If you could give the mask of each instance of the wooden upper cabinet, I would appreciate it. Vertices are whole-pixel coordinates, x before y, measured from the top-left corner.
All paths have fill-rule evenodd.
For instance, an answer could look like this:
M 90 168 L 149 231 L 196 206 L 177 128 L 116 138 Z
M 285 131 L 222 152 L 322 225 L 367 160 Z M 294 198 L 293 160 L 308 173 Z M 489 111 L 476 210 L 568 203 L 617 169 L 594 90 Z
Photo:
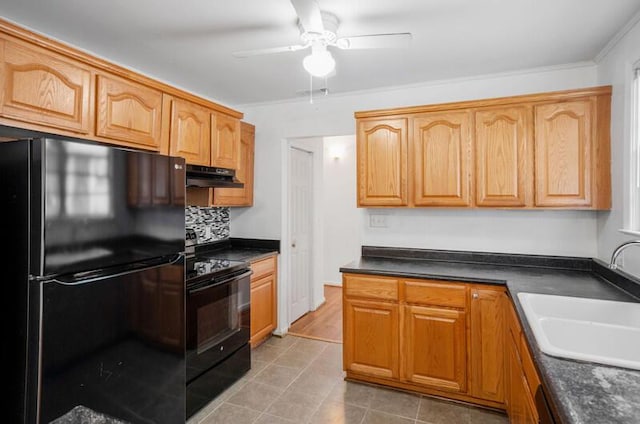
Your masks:
M 179 99 L 170 99 L 170 133 L 169 138 L 170 154 L 173 156 L 181 156 L 190 164 L 210 166 L 210 113 L 207 109 L 187 101 Z
M 37 124 L 83 134 L 89 133 L 91 129 L 90 115 L 91 95 L 91 73 L 88 67 L 65 57 L 38 47 L 8 40 L 0 40 L 0 115 L 30 124 Z
M 96 135 L 130 144 L 134 147 L 148 148 L 159 151 L 162 119 L 161 113 L 162 109 L 162 93 L 144 86 L 112 76 L 97 75 L 97 84 Z
M 358 182 L 358 206 L 408 206 L 408 168 L 407 163 L 408 157 L 407 144 L 408 140 L 407 129 L 407 119 L 377 119 L 375 120 L 362 120 L 358 122 L 357 150 L 358 160 L 358 168 L 357 172 Z
M 526 206 L 530 201 L 528 197 L 531 174 L 530 170 L 533 160 L 533 150 L 531 125 L 532 115 L 531 107 L 507 107 L 496 109 L 476 111 L 475 116 L 476 206 L 499 207 L 511 207 Z
M 503 305 L 505 296 L 502 288 L 491 288 L 484 286 L 473 286 L 471 292 L 471 301 L 470 305 L 471 317 L 470 322 L 471 326 L 470 367 L 470 394 L 478 398 L 503 403 L 505 398 L 504 381 L 504 373 L 505 361 L 504 356 L 505 344 L 504 339 L 505 331 Z
M 211 166 L 226 168 L 237 169 L 240 165 L 240 155 L 239 155 L 241 135 L 240 121 L 238 119 L 219 114 L 211 114 Z
M 239 158 L 236 174 L 237 179 L 244 184 L 244 188 L 218 188 L 214 189 L 213 204 L 217 206 L 253 206 L 254 166 L 255 138 L 255 127 L 247 122 L 241 122 Z
M 358 152 L 358 206 L 463 207 L 588 209 L 611 209 L 610 144 L 611 86 L 547 93 L 373 111 L 356 112 Z M 407 171 L 403 171 L 399 145 L 403 146 L 404 123 L 408 123 L 408 143 L 410 163 Z M 409 198 L 403 194 L 408 186 Z
M 432 113 L 413 118 L 413 141 L 411 145 L 414 164 L 414 205 L 419 206 L 469 206 L 471 202 L 470 189 L 470 173 L 471 137 L 470 128 L 472 115 L 467 111 L 454 112 Z
M 467 370 L 466 317 L 465 312 L 461 310 L 415 306 L 403 306 L 404 335 L 402 339 L 404 364 L 404 377 L 408 381 L 443 391 L 466 392 L 467 386 Z
M 591 206 L 592 132 L 592 122 L 594 113 L 594 103 L 592 99 L 585 99 L 576 101 L 540 105 L 535 107 L 535 170 L 536 174 L 535 189 L 535 205 L 540 206 Z

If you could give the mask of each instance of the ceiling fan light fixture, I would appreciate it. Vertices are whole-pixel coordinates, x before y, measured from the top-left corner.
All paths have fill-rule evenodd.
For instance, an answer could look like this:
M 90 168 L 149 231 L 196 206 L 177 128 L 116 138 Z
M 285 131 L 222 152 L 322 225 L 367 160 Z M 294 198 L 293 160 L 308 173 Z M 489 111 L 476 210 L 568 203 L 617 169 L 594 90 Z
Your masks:
M 318 77 L 323 77 L 332 72 L 335 68 L 335 61 L 330 52 L 325 49 L 314 49 L 312 53 L 304 58 L 303 62 L 303 66 L 306 71 L 313 76 Z

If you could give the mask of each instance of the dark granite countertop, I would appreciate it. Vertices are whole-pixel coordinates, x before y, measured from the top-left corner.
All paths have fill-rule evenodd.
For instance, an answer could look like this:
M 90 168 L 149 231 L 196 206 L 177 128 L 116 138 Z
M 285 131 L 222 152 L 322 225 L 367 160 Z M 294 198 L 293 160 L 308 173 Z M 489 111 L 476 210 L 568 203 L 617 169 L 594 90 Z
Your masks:
M 459 281 L 468 281 L 491 284 L 505 285 L 513 301 L 549 401 L 556 417 L 563 424 L 635 424 L 640 423 L 640 371 L 631 370 L 552 357 L 540 351 L 517 297 L 517 293 L 524 292 L 594 298 L 612 300 L 638 302 L 636 298 L 605 279 L 600 274 L 608 275 L 611 271 L 596 272 L 602 264 L 587 258 L 567 258 L 567 262 L 555 257 L 522 257 L 527 266 L 515 266 L 513 258 L 507 260 L 507 255 L 489 256 L 480 253 L 481 258 L 449 252 L 445 255 L 431 253 L 443 251 L 424 251 L 407 258 L 407 252 L 419 250 L 397 249 L 390 254 L 363 247 L 363 257 L 341 268 L 341 272 Z M 457 262 L 456 259 L 471 260 L 475 262 Z M 367 252 L 378 256 L 366 256 Z
M 275 255 L 279 254 L 279 240 L 273 240 L 245 239 L 232 238 L 223 241 L 211 243 L 204 245 L 197 245 L 196 250 L 197 254 L 208 255 L 220 259 L 225 259 L 237 261 L 244 261 L 253 262 Z

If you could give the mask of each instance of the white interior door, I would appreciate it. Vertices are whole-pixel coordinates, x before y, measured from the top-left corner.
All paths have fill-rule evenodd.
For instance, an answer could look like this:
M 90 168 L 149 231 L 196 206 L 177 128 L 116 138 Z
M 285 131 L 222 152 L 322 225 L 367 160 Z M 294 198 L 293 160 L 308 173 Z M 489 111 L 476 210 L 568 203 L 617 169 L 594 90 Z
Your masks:
M 312 266 L 312 222 L 313 204 L 313 153 L 290 146 L 289 182 L 290 192 L 289 210 L 290 256 L 290 322 L 293 322 L 311 310 L 310 301 Z

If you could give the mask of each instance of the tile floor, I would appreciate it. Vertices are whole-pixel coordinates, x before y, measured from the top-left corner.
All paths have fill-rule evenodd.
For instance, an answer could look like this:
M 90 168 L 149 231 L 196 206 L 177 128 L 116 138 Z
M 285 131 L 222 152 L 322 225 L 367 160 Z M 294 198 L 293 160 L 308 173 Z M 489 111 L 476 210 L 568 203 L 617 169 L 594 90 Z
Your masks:
M 299 423 L 322 424 L 508 424 L 506 416 L 475 408 L 397 391 L 344 381 L 342 369 L 342 345 L 290 336 L 282 338 L 273 337 L 253 351 L 251 371 L 239 381 L 189 420 L 188 424 L 284 424 Z

